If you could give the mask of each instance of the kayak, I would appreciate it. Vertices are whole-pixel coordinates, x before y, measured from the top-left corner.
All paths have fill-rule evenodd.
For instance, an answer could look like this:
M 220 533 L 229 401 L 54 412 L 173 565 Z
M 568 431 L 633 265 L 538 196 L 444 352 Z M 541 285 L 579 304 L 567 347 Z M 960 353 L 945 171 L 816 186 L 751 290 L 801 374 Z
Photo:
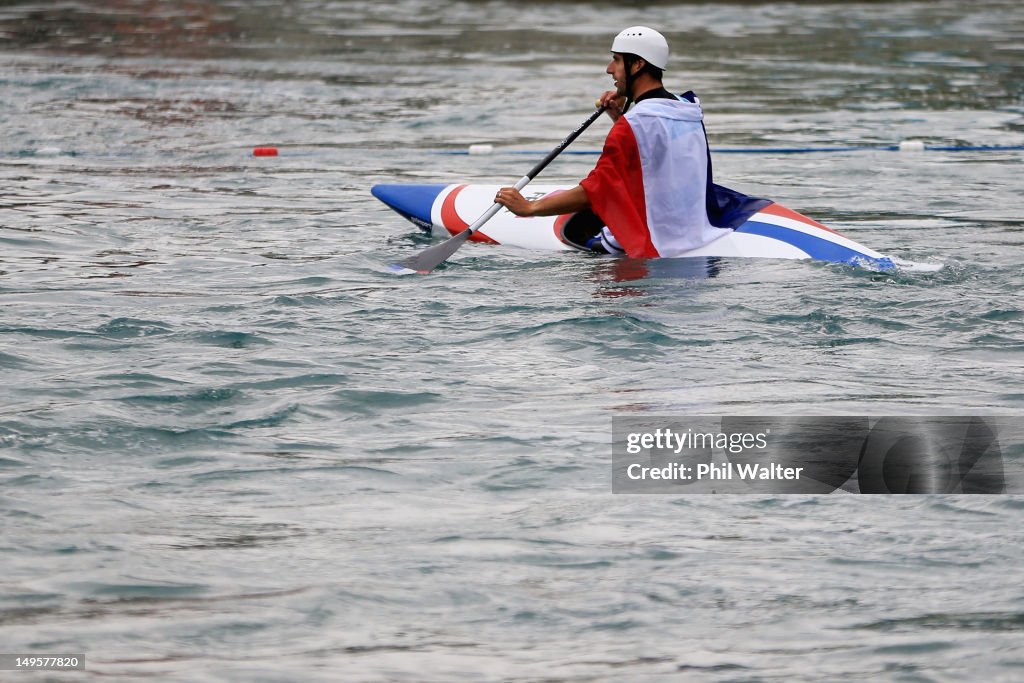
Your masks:
M 867 267 L 878 270 L 890 270 L 904 263 L 868 248 L 813 220 L 777 203 L 761 200 L 756 210 L 743 215 L 731 231 L 701 248 L 683 253 L 678 257 L 725 257 L 791 259 L 809 259 Z M 384 184 L 374 186 L 371 191 L 374 196 L 402 216 L 425 231 L 453 235 L 465 230 L 491 206 L 499 186 L 472 184 Z M 471 241 L 542 250 L 589 250 L 586 242 L 602 228 L 599 218 L 590 211 L 548 217 L 519 217 L 504 209 L 469 237 Z M 530 184 L 523 193 L 530 200 L 570 189 L 566 186 Z

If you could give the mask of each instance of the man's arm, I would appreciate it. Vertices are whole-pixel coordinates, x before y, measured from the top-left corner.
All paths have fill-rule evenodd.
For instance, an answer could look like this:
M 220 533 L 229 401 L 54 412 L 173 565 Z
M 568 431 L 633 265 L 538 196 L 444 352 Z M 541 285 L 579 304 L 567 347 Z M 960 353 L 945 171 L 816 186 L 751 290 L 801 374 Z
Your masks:
M 572 213 L 589 208 L 590 202 L 585 190 L 578 185 L 567 191 L 553 193 L 534 201 L 529 201 L 517 190 L 513 187 L 505 187 L 500 189 L 495 198 L 495 202 L 507 207 L 511 212 L 519 216 L 548 216 Z

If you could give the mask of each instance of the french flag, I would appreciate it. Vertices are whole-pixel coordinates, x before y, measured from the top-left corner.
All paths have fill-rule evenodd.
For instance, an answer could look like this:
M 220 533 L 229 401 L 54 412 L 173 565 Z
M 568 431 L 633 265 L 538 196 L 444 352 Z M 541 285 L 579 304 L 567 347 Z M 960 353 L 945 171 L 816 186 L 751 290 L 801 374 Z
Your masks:
M 702 123 L 703 115 L 698 101 L 651 98 L 640 102 L 614 124 L 606 139 L 602 155 L 593 171 L 580 183 L 588 195 L 593 211 L 600 216 L 629 256 L 638 258 L 673 257 L 706 245 L 731 231 L 729 227 L 716 227 L 709 219 L 710 165 L 706 138 Z

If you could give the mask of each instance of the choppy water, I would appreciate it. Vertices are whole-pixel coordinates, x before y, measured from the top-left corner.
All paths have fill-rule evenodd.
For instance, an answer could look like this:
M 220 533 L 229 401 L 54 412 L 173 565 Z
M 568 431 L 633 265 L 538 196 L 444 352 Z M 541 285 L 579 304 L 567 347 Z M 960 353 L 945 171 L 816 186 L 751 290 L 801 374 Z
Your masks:
M 1021 414 L 1023 332 L 1021 151 L 717 155 L 716 179 L 800 210 L 887 254 L 946 266 L 938 272 L 883 274 L 812 263 L 723 261 L 712 279 L 684 261 L 647 264 L 470 245 L 430 277 L 396 278 L 383 268 L 429 241 L 368 195 L 375 182 L 514 181 L 534 162 L 529 155 L 438 155 L 484 141 L 505 149 L 548 149 L 585 116 L 595 95 L 607 87 L 606 46 L 617 29 L 639 21 L 664 28 L 677 51 L 668 85 L 701 94 L 713 147 L 887 146 L 911 138 L 937 145 L 1024 144 L 1024 13 L 1016 2 L 650 4 L 643 12 L 619 2 L 141 2 L 0 5 L 0 407 L 0 650 L 86 653 L 88 673 L 49 676 L 197 681 L 642 680 L 1018 680 L 1024 675 L 1023 502 L 1018 496 L 613 496 L 610 492 L 611 419 L 626 414 Z M 565 155 L 544 175 L 569 182 L 586 174 L 594 157 Z M 577 149 L 599 148 L 605 123 L 578 140 Z M 280 147 L 277 159 L 250 156 L 263 143 Z

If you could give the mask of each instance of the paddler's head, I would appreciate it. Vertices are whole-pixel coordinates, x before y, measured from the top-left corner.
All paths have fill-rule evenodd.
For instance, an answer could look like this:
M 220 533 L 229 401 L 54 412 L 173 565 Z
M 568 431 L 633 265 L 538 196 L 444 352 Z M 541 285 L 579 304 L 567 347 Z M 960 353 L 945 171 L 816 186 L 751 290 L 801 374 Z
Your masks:
M 660 85 L 663 77 L 663 72 L 667 65 L 669 54 L 668 42 L 660 32 L 645 26 L 635 26 L 624 29 L 614 38 L 611 50 L 613 57 L 605 72 L 612 76 L 619 95 L 627 97 L 627 104 L 638 95 L 634 90 L 638 81 Z M 644 76 L 651 78 L 649 82 Z

